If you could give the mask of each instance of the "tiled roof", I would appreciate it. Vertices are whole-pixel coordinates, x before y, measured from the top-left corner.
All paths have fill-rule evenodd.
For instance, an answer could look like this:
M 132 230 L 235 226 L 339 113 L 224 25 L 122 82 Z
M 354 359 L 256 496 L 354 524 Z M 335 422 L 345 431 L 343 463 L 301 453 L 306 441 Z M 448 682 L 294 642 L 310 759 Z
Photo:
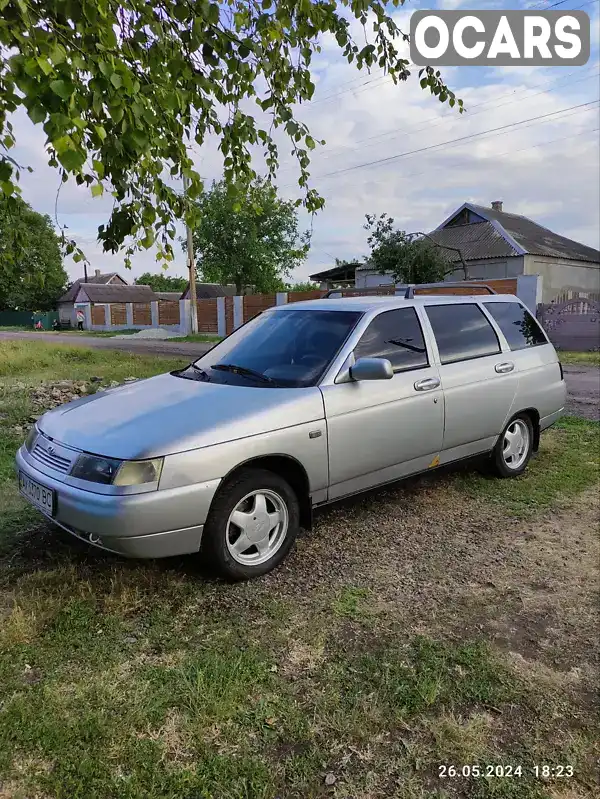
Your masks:
M 157 298 L 150 286 L 142 285 L 101 285 L 87 283 L 89 284 L 83 284 L 79 287 L 82 293 L 85 293 L 90 301 L 94 303 L 126 303 L 131 302 L 144 303 L 148 303 L 156 300 Z
M 450 226 L 433 232 L 429 235 L 438 245 L 460 249 L 464 261 L 516 256 L 521 254 L 510 244 L 506 240 L 490 221 L 484 222 Z M 460 262 L 459 254 L 454 250 L 449 249 L 445 251 L 448 259 L 453 262 Z
M 212 299 L 227 296 L 234 296 L 237 294 L 235 285 L 224 285 L 208 283 L 202 283 L 196 282 L 196 295 L 197 299 Z M 185 299 L 189 298 L 189 284 L 183 293 L 180 298 Z
M 487 219 L 496 221 L 527 253 L 532 254 L 600 264 L 600 251 L 560 235 L 534 222 L 526 217 L 469 203 L 470 208 Z
M 178 301 L 181 297 L 181 292 L 155 292 L 156 299 L 166 301 Z
M 59 303 L 68 302 L 73 302 L 78 292 L 80 285 L 84 283 L 84 279 L 77 279 L 71 286 L 64 295 L 62 295 L 58 301 Z M 88 277 L 87 284 L 107 284 L 113 277 L 120 277 L 118 273 L 111 272 Z

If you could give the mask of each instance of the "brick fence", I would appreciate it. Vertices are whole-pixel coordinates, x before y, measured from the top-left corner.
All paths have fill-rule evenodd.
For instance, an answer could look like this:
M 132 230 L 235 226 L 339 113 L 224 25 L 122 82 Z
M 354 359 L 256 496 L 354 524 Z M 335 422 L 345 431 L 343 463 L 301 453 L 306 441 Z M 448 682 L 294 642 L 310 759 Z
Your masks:
M 327 293 L 322 290 L 222 297 L 215 299 L 202 299 L 197 301 L 198 329 L 200 333 L 225 336 L 261 312 L 272 306 L 322 298 Z M 190 300 L 158 301 L 147 304 L 131 303 L 92 306 L 88 324 L 95 328 L 106 329 L 124 327 L 155 327 L 160 326 L 174 328 L 183 335 L 190 333 Z M 540 279 L 535 276 L 522 276 L 515 279 L 506 279 L 483 281 L 473 281 L 487 284 L 498 293 L 515 293 L 534 311 L 536 306 L 536 297 L 540 292 Z M 434 287 L 423 291 L 433 294 L 442 293 L 462 294 L 485 293 L 483 288 L 479 292 L 475 287 Z M 386 287 L 366 288 L 359 293 L 364 295 L 381 294 L 404 294 L 404 288 Z M 338 294 L 346 295 L 351 293 L 341 289 Z M 417 286 L 414 293 L 420 293 Z

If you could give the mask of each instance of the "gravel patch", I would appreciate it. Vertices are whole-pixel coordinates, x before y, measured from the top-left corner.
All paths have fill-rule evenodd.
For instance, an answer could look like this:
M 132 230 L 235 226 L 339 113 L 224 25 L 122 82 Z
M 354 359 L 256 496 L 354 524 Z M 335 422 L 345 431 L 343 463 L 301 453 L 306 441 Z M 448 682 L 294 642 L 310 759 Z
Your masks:
M 161 327 L 157 328 L 153 328 L 143 329 L 133 334 L 116 335 L 111 338 L 118 339 L 139 339 L 164 340 L 184 337 L 184 334 L 178 331 L 177 332 L 169 331 Z
M 600 421 L 600 367 L 581 364 L 568 364 L 563 367 L 568 389 L 568 393 L 566 409 L 567 413 L 591 420 Z

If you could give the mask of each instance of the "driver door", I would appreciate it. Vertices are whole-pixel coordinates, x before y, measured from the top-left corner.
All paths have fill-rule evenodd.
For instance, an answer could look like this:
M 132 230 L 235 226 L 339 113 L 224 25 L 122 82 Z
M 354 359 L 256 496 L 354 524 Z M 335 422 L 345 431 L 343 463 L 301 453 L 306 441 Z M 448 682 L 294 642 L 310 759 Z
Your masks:
M 321 386 L 327 423 L 329 468 L 329 500 L 334 499 L 406 476 L 436 465 L 443 439 L 444 403 L 438 369 L 431 365 L 420 322 L 414 307 L 384 311 L 373 319 L 354 350 L 355 357 L 380 357 L 389 359 L 394 370 L 393 378 L 385 380 L 349 382 Z

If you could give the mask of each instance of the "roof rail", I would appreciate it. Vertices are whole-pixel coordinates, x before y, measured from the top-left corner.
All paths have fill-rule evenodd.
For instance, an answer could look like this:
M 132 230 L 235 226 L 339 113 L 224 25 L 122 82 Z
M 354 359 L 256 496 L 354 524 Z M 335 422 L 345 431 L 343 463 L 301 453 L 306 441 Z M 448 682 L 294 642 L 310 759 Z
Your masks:
M 405 287 L 385 286 L 379 286 L 377 287 L 355 288 L 337 288 L 328 290 L 322 299 L 330 298 L 332 295 L 346 293 L 356 294 L 368 296 L 384 289 L 389 289 L 391 296 L 397 295 L 404 291 Z
M 404 299 L 413 299 L 415 290 L 434 288 L 454 288 L 473 287 L 485 289 L 490 294 L 498 293 L 488 285 L 483 283 L 468 281 L 461 281 L 459 282 L 441 282 L 418 284 L 413 284 L 406 286 L 385 286 L 358 288 L 338 288 L 328 290 L 322 299 L 327 299 L 337 294 L 342 295 L 342 293 L 358 294 L 365 296 L 375 295 L 383 289 L 388 289 L 390 296 L 404 296 Z
M 489 294 L 496 294 L 497 292 L 485 283 L 461 281 L 462 282 L 442 282 L 422 284 L 412 284 L 407 286 L 404 297 L 406 299 L 412 299 L 414 296 L 414 290 L 417 289 L 417 290 L 430 288 L 451 288 L 474 287 L 486 289 Z

